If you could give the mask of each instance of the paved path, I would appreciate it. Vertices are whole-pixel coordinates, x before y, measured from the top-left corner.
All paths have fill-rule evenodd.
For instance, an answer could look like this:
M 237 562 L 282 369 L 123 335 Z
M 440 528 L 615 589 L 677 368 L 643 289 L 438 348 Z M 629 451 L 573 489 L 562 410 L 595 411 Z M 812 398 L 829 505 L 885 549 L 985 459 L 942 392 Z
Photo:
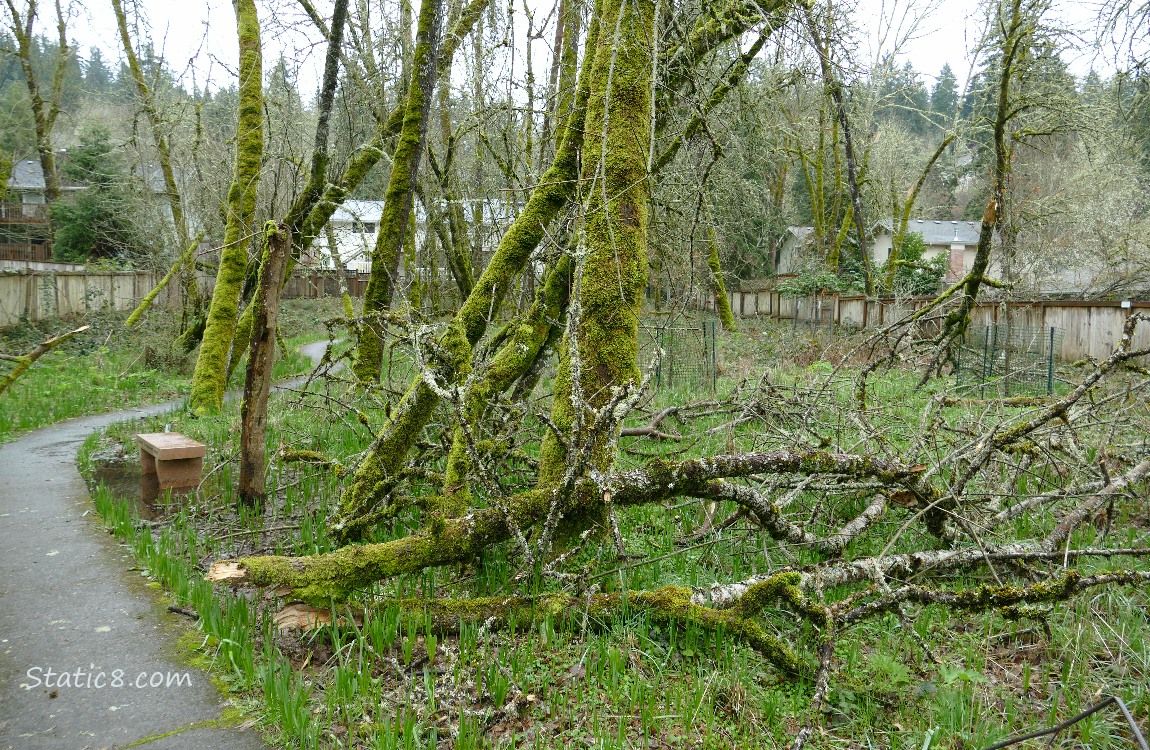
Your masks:
M 14 443 L 0 445 L 0 750 L 91 750 L 117 748 L 152 737 L 160 737 L 142 745 L 150 750 L 257 750 L 265 747 L 254 730 L 202 727 L 221 715 L 221 698 L 205 672 L 187 667 L 180 659 L 174 640 L 184 626 L 145 585 L 130 554 L 101 526 L 75 461 L 79 445 L 88 434 L 111 423 L 170 410 L 175 404 L 163 405 L 68 421 L 30 433 Z M 304 349 L 313 358 L 323 351 L 322 344 Z

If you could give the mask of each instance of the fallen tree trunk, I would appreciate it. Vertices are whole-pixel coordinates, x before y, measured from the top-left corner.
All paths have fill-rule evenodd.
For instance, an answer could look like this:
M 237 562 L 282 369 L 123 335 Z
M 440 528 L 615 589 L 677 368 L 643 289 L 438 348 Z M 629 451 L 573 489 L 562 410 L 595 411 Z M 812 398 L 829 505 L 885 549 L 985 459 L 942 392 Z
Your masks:
M 565 500 L 551 490 L 534 489 L 511 497 L 505 507 L 480 509 L 460 518 L 439 520 L 414 535 L 386 543 L 348 546 L 327 554 L 296 558 L 278 556 L 250 557 L 214 563 L 207 580 L 261 586 L 282 586 L 302 599 L 326 602 L 331 598 L 345 599 L 351 592 L 387 578 L 432 567 L 470 561 L 487 547 L 512 538 L 547 518 L 558 501 L 560 515 L 596 515 L 608 500 L 618 506 L 649 504 L 675 496 L 710 496 L 709 484 L 717 479 L 767 474 L 821 474 L 868 477 L 903 488 L 920 496 L 933 497 L 933 490 L 919 486 L 920 467 L 904 465 L 869 456 L 793 451 L 777 451 L 722 455 L 673 463 L 654 460 L 643 467 L 609 474 L 599 483 L 586 479 L 577 481 Z

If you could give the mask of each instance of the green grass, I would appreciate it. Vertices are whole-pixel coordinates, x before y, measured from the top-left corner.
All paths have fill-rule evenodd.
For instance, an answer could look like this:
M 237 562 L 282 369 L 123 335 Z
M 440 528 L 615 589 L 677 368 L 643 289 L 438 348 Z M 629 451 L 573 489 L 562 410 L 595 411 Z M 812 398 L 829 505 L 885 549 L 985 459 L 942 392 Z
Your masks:
M 0 395 L 0 443 L 12 440 L 18 434 L 70 418 L 181 398 L 188 392 L 195 355 L 173 350 L 172 343 L 178 333 L 178 317 L 170 311 L 157 310 L 131 330 L 123 326 L 127 313 L 95 312 L 81 319 L 57 320 L 19 326 L 0 332 L 0 352 L 23 354 L 50 336 L 86 323 L 90 328 L 42 357 L 6 392 Z M 321 321 L 338 310 L 331 300 L 287 300 L 280 324 L 292 353 L 277 360 L 274 371 L 276 379 L 308 371 L 310 361 L 296 350 L 299 344 L 326 338 Z M 233 375 L 230 387 L 242 387 L 243 371 L 241 366 Z
M 433 633 L 426 618 L 405 615 L 393 602 L 410 597 L 527 594 L 556 589 L 553 581 L 513 580 L 518 568 L 513 545 L 497 546 L 475 563 L 389 579 L 335 607 L 336 623 L 305 634 L 277 633 L 268 624 L 281 602 L 259 594 L 248 598 L 208 590 L 196 572 L 214 559 L 257 553 L 308 555 L 333 549 L 324 524 L 344 486 L 332 471 L 273 460 L 268 479 L 271 500 L 261 514 L 236 508 L 236 405 L 216 416 L 191 421 L 177 415 L 178 429 L 209 444 L 209 477 L 197 497 L 168 506 L 157 540 L 132 543 L 148 572 L 203 613 L 204 654 L 238 693 L 259 699 L 266 724 L 278 727 L 283 746 L 328 748 L 519 747 L 686 748 L 785 747 L 810 716 L 811 684 L 781 676 L 755 653 L 721 634 L 654 623 L 646 613 L 624 607 L 612 617 L 565 630 L 546 618 L 491 629 L 464 622 L 456 633 Z M 907 623 L 892 615 L 864 622 L 840 636 L 824 734 L 816 734 L 809 747 L 974 748 L 1065 719 L 1107 694 L 1121 695 L 1144 726 L 1150 709 L 1150 598 L 1144 590 L 1098 590 L 1017 622 L 999 613 L 963 614 L 928 605 Z M 699 586 L 822 559 L 807 549 L 785 553 L 745 523 L 686 547 L 680 543 L 705 521 L 700 502 L 620 509 L 619 522 L 631 559 L 620 561 L 609 538 L 594 539 L 566 566 L 603 591 L 676 585 Z M 758 422 L 721 430 L 687 443 L 626 442 L 621 463 L 637 466 L 649 455 L 695 455 L 768 447 L 786 436 L 851 445 L 856 427 L 826 412 L 806 416 L 790 413 L 792 399 L 815 388 L 826 407 L 853 399 L 849 369 L 841 377 L 826 362 L 852 345 L 838 336 L 767 328 L 726 338 L 720 396 L 767 358 L 798 354 L 770 373 L 769 412 Z M 333 384 L 319 384 L 327 398 L 273 395 L 268 446 L 316 450 L 344 464 L 355 462 L 411 368 L 397 352 L 387 386 L 368 396 Z M 897 448 L 913 443 L 919 412 L 940 386 L 917 390 L 915 373 L 894 371 L 874 375 L 873 418 L 891 426 L 884 437 Z M 861 510 L 864 496 L 808 491 L 795 496 L 791 510 L 820 534 Z M 1117 714 L 1102 714 L 1063 733 L 1062 740 L 1099 749 L 1130 746 Z M 1116 506 L 1111 544 L 1144 545 L 1150 506 L 1144 494 Z M 817 649 L 817 634 L 780 606 L 764 613 L 763 626 L 808 654 Z M 848 558 L 876 554 L 909 514 L 894 510 L 848 548 Z M 373 542 L 406 536 L 421 520 L 417 506 L 376 531 Z M 1013 531 L 1031 536 L 1051 527 L 1053 516 L 1040 511 L 1020 520 Z M 892 551 L 937 546 L 925 532 L 911 526 Z M 699 397 L 698 392 L 668 390 L 655 394 L 649 410 Z M 114 428 L 101 440 L 130 445 L 131 434 L 159 421 Z M 994 581 L 986 573 L 955 574 L 946 584 L 969 588 Z M 959 406 L 945 411 L 945 424 L 961 427 L 976 415 Z M 1126 560 L 1082 560 L 1083 573 L 1115 564 L 1149 567 Z M 1073 537 L 1072 546 L 1094 544 L 1101 532 L 1089 525 Z M 414 496 L 435 492 L 434 479 L 409 486 Z M 512 488 L 522 468 L 508 464 L 502 477 Z M 1025 481 L 1041 487 L 1052 478 L 1035 471 Z M 520 434 L 536 435 L 539 427 L 529 416 Z M 695 429 L 723 424 L 725 416 L 704 419 Z M 362 410 L 368 426 L 347 415 L 349 406 Z M 520 447 L 528 458 L 538 453 L 530 439 Z M 141 531 L 120 521 L 125 535 Z M 849 592 L 829 590 L 832 601 Z M 717 520 L 734 509 L 720 506 Z

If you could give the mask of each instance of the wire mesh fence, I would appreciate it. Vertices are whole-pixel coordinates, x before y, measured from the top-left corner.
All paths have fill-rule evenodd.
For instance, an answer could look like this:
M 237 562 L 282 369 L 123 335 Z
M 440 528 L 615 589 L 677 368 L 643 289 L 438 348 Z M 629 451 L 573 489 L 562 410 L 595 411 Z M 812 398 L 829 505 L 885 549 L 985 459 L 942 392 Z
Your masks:
M 1015 395 L 1052 394 L 1054 387 L 1054 353 L 1060 350 L 1063 333 L 1061 329 L 1049 327 L 1008 326 L 1004 324 L 991 324 L 972 329 L 968 334 L 966 342 L 960 346 L 955 358 L 955 376 L 960 384 L 978 386 L 983 394 L 989 393 L 1006 397 Z
M 717 334 L 718 328 L 715 320 L 704 320 L 694 323 L 681 323 L 677 325 L 644 325 L 640 331 L 640 364 L 645 367 L 651 360 L 657 348 L 664 351 L 656 369 L 653 386 L 657 389 L 703 388 L 712 393 L 715 391 L 718 371 L 717 363 L 718 349 Z

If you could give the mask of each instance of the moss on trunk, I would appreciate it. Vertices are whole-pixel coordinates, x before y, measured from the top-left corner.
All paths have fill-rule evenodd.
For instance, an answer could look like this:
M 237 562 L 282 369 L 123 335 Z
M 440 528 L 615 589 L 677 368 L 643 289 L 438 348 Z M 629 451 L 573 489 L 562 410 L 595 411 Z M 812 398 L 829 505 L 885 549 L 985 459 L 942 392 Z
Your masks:
M 473 428 L 482 423 L 483 413 L 489 404 L 531 370 L 550 337 L 553 327 L 566 310 L 569 297 L 571 264 L 569 256 L 563 256 L 550 271 L 538 291 L 532 307 L 524 317 L 510 324 L 498 352 L 484 367 L 482 374 L 472 383 L 467 395 L 463 414 Z M 443 512 L 451 517 L 462 514 L 471 503 L 467 476 L 473 467 L 462 427 L 457 427 L 447 462 L 443 491 Z
M 580 251 L 567 336 L 562 344 L 551 419 L 573 445 L 579 439 L 595 440 L 588 453 L 593 467 L 601 471 L 609 470 L 614 461 L 614 435 L 576 435 L 572 433 L 579 419 L 575 409 L 600 409 L 610 402 L 614 390 L 638 383 L 638 329 L 647 274 L 647 234 L 650 190 L 648 168 L 651 131 L 651 97 L 654 1 L 609 0 L 603 3 L 585 130 L 583 178 L 589 189 L 583 230 L 584 248 Z M 541 447 L 540 487 L 556 486 L 566 470 L 565 449 L 556 436 L 548 432 Z M 578 389 L 574 381 L 573 356 L 578 356 Z M 567 518 L 574 527 L 585 527 L 588 520 Z M 575 403 L 579 392 L 585 404 Z
M 372 255 L 371 273 L 363 304 L 364 323 L 361 327 L 353 369 L 360 381 L 376 381 L 380 378 L 383 350 L 382 335 L 369 316 L 390 308 L 394 294 L 399 262 L 413 225 L 414 183 L 417 177 L 428 126 L 428 118 L 436 77 L 436 62 L 443 4 L 442 0 L 424 0 L 420 9 L 416 48 L 405 103 L 402 129 L 396 148 L 376 242 Z
M 717 234 L 715 230 L 714 218 L 708 205 L 708 220 L 707 227 L 708 249 L 707 263 L 710 270 L 715 294 L 717 308 L 723 328 L 728 331 L 734 331 L 737 327 L 725 286 L 724 276 L 721 269 Z
M 557 131 L 560 143 L 554 162 L 531 194 L 525 207 L 503 236 L 492 258 L 453 320 L 441 342 L 443 350 L 451 352 L 451 360 L 443 364 L 454 381 L 470 363 L 471 348 L 485 333 L 489 320 L 497 315 L 507 291 L 550 225 L 572 196 L 579 176 L 579 154 L 583 144 L 583 127 L 589 87 L 589 72 L 595 58 L 594 50 L 597 25 L 593 24 L 574 106 L 564 127 Z M 386 423 L 357 471 L 353 482 L 341 499 L 340 508 L 331 523 L 333 537 L 345 541 L 357 538 L 371 525 L 368 515 L 386 495 L 410 448 L 438 405 L 438 397 L 423 381 L 422 376 L 417 376 Z
M 264 147 L 263 126 L 262 59 L 259 21 L 254 0 L 236 0 L 235 5 L 238 28 L 239 52 L 239 85 L 237 143 L 233 180 L 227 196 L 227 216 L 222 254 L 200 351 L 193 376 L 190 405 L 195 413 L 206 413 L 218 410 L 222 403 L 225 388 L 228 359 L 235 335 L 241 290 L 247 268 L 247 239 L 254 213 L 259 175 Z

